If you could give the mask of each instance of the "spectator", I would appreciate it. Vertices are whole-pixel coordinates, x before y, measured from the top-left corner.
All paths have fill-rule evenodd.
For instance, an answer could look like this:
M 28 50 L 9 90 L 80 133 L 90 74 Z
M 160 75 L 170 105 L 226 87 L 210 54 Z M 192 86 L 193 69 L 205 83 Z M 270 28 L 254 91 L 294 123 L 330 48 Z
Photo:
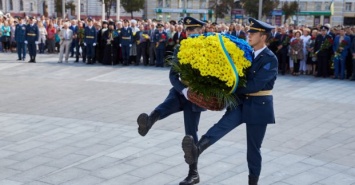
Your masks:
M 43 21 L 39 21 L 37 24 L 39 32 L 39 37 L 37 38 L 39 38 L 38 42 L 39 44 L 38 43 L 39 47 L 39 53 L 44 53 L 45 46 L 47 34 L 47 31 L 42 22 Z
M 4 52 L 6 52 L 10 51 L 10 42 L 11 30 L 11 26 L 10 28 L 9 23 L 6 19 L 6 21 L 4 21 L 4 25 L 1 30 L 2 34 L 2 40 Z
M 48 53 L 54 53 L 55 49 L 56 40 L 55 39 L 56 31 L 55 27 L 54 27 L 52 22 L 50 22 L 47 27 L 47 41 Z

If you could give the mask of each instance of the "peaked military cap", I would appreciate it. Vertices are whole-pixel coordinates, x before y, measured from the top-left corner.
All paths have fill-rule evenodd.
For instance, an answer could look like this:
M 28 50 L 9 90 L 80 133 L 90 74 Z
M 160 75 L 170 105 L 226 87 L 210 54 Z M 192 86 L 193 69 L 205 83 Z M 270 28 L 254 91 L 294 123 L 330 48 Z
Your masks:
M 321 25 L 320 30 L 327 30 L 328 32 L 329 28 L 326 26 L 322 26 Z
M 115 23 L 113 21 L 109 21 L 108 24 L 109 25 L 113 25 L 114 27 Z
M 178 23 L 174 20 L 170 20 L 169 23 L 172 25 L 176 25 Z
M 103 24 L 108 24 L 108 21 L 107 20 L 103 20 L 102 23 Z
M 90 22 L 91 21 L 93 21 L 92 17 L 90 17 L 86 20 Z
M 156 27 L 158 28 L 163 27 L 165 26 L 161 23 L 158 23 Z
M 250 24 L 248 32 L 252 32 L 250 33 L 257 32 L 271 32 L 271 30 L 275 28 L 275 27 L 268 24 L 264 22 L 257 20 L 253 18 L 249 18 L 249 22 Z
M 202 27 L 206 24 L 205 23 L 201 21 L 191 17 L 185 17 L 183 20 L 183 25 L 184 23 L 185 27 Z

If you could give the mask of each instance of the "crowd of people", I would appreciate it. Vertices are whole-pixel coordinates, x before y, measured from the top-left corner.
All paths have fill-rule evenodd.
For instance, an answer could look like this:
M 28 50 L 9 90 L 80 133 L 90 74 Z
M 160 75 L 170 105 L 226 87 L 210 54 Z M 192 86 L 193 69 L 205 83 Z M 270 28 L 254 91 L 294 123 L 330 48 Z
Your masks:
M 186 33 L 182 21 L 175 21 L 163 22 L 149 19 L 145 20 L 95 20 L 91 18 L 80 20 L 54 19 L 46 17 L 13 17 L 9 14 L 0 18 L 1 41 L 0 50 L 4 52 L 18 52 L 18 60 L 25 60 L 27 48 L 30 58 L 30 62 L 35 62 L 36 53 L 59 53 L 58 63 L 69 62 L 69 58 L 74 58 L 74 62 L 82 62 L 88 64 L 100 63 L 104 65 L 141 65 L 139 64 L 161 67 L 167 65 L 176 45 L 186 38 Z M 279 72 L 283 75 L 288 73 L 297 76 L 301 74 L 312 75 L 319 77 L 329 77 L 355 80 L 353 73 L 355 66 L 355 26 L 340 26 L 332 27 L 328 24 L 313 27 L 288 25 L 277 27 L 272 31 L 272 36 L 268 43 L 268 47 L 273 51 L 278 58 L 279 66 Z M 248 29 L 250 25 L 215 23 L 207 22 L 200 33 L 220 33 L 231 34 L 242 39 L 248 39 Z

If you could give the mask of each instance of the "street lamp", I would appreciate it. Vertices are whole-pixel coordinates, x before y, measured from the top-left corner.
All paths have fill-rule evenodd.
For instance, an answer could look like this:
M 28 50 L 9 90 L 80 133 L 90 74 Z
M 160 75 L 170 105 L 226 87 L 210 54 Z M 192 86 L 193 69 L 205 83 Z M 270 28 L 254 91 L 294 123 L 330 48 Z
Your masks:
M 263 4 L 262 0 L 259 0 L 259 5 L 258 18 L 260 21 L 262 18 L 262 5 L 263 7 L 262 3 Z

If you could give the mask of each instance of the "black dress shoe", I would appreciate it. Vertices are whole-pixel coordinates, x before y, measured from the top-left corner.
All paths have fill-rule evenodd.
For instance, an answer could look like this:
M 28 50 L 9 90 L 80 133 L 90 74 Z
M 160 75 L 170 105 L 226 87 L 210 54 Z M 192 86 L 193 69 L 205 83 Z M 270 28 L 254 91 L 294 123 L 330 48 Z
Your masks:
M 20 58 L 18 59 L 17 60 L 17 61 L 21 61 L 23 59 Z
M 188 175 L 184 180 L 179 183 L 179 185 L 193 185 L 199 183 L 200 181 L 199 175 L 197 169 L 197 163 L 195 163 L 190 165 L 189 166 L 189 171 Z

